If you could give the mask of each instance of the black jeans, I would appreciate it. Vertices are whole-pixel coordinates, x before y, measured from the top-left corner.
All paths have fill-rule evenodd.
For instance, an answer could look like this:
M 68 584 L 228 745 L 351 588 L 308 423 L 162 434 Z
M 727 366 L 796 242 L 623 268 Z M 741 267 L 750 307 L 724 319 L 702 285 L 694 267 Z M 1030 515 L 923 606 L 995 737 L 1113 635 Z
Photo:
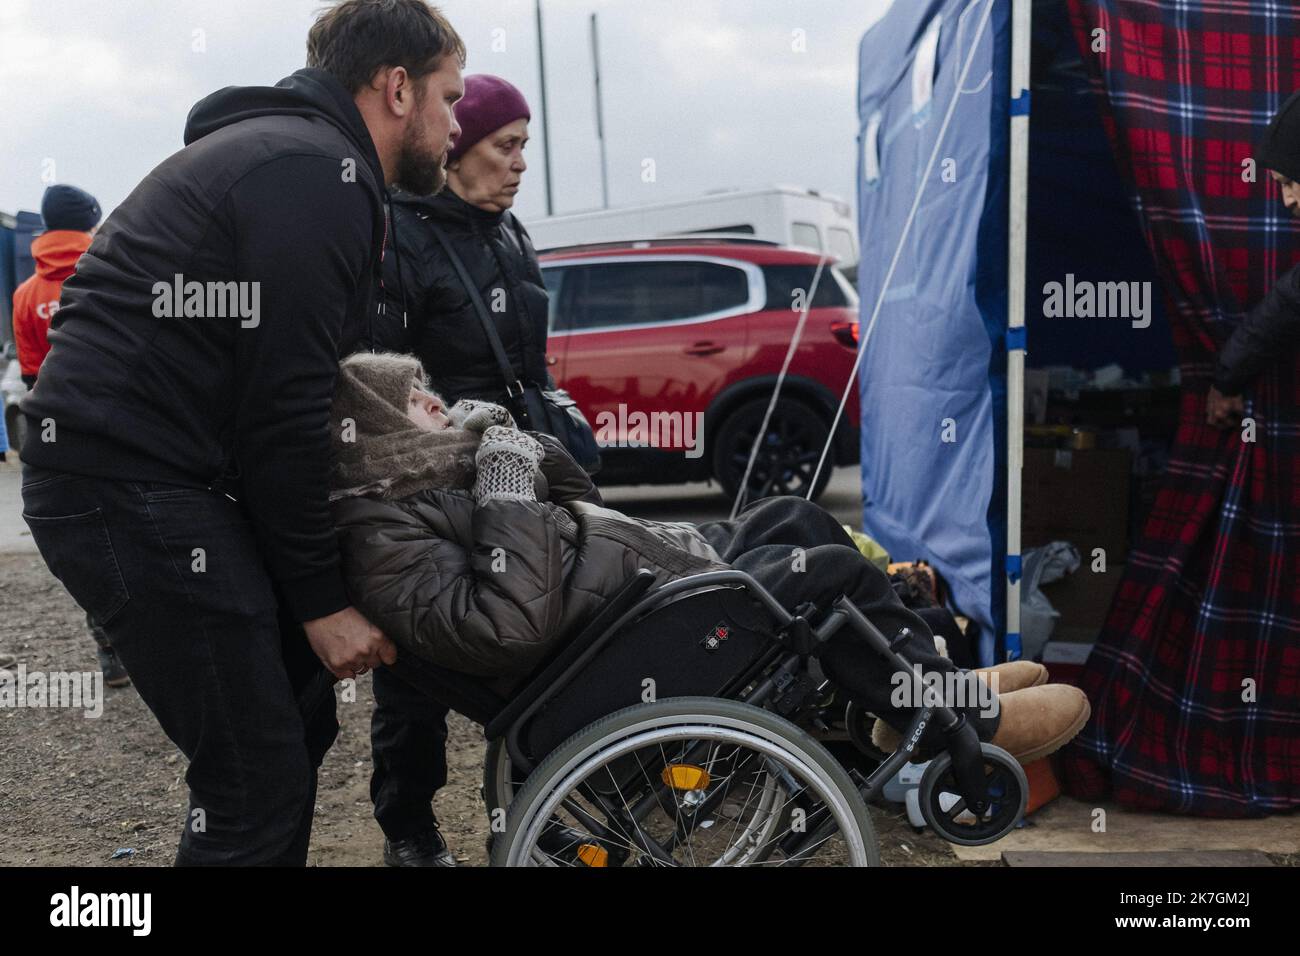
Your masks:
M 386 837 L 391 840 L 404 839 L 435 824 L 431 805 L 434 793 L 447 782 L 446 738 L 447 734 L 446 718 L 449 708 L 434 701 L 428 694 L 414 688 L 388 668 L 378 666 L 373 673 L 374 708 L 371 731 L 373 768 L 370 791 L 374 807 L 374 815 Z
M 139 693 L 169 737 L 188 758 L 189 810 L 176 857 L 177 864 L 303 865 L 306 861 L 316 792 L 316 771 L 338 731 L 333 693 L 304 721 L 296 695 L 322 669 L 299 626 L 283 614 L 259 555 L 251 527 L 236 502 L 209 490 L 157 483 L 109 480 L 25 467 L 23 482 L 24 517 L 50 570 L 107 635 Z
M 701 524 L 699 529 L 727 563 L 750 574 L 790 611 L 808 601 L 825 611 L 840 595 L 845 596 L 891 641 L 905 626 L 913 635 L 896 650 L 907 662 L 921 666 L 922 673 L 942 675 L 959 671 L 955 665 L 937 652 L 930 629 L 922 618 L 904 606 L 884 573 L 864 557 L 831 513 L 799 497 L 778 497 L 756 501 L 734 520 Z M 857 702 L 899 730 L 904 730 L 914 708 L 899 708 L 892 699 L 895 670 L 846 625 L 824 644 L 818 656 L 826 675 Z M 998 726 L 998 713 L 985 713 L 979 705 L 953 708 L 966 715 L 983 741 L 990 741 Z M 930 725 L 921 740 L 921 751 L 930 753 L 943 744 L 937 725 Z

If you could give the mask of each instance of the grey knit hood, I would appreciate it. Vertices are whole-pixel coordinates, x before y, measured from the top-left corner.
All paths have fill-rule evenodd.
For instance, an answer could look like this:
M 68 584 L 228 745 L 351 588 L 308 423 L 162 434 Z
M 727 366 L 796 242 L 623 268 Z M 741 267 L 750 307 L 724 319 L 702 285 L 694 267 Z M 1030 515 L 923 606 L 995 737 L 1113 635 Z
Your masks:
M 358 353 L 341 362 L 331 415 L 334 461 L 331 473 L 331 500 L 359 496 L 400 499 L 430 488 L 446 490 L 471 488 L 475 475 L 475 455 L 481 439 L 479 434 L 454 427 L 436 432 L 422 431 L 406 416 L 411 388 L 428 389 L 422 365 L 411 355 Z

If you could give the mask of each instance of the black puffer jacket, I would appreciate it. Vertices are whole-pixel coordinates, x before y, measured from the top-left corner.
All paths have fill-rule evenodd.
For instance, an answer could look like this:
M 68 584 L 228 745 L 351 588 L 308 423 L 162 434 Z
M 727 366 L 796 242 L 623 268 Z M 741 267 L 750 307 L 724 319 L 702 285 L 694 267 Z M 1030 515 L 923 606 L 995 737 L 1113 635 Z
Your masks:
M 1237 326 L 1218 356 L 1214 385 L 1221 393 L 1228 396 L 1240 394 L 1267 365 L 1284 357 L 1289 361 L 1294 359 L 1294 350 L 1300 338 L 1300 266 L 1296 266 L 1282 276 L 1266 296 Z
M 534 249 L 522 225 L 510 212 L 490 213 L 466 202 L 446 187 L 435 197 L 417 198 L 397 191 L 393 195 L 394 233 L 398 254 L 384 257 L 386 315 L 384 339 L 389 346 L 418 356 L 435 387 L 450 404 L 468 397 L 505 405 L 505 382 L 468 293 L 430 228 L 430 222 L 440 228 L 462 261 L 495 321 L 500 339 L 518 378 L 545 386 L 551 384 L 545 362 L 548 298 Z
M 479 676 L 508 677 L 530 674 L 551 651 L 577 632 L 643 567 L 656 572 L 656 585 L 701 571 L 726 567 L 703 535 L 691 524 L 644 521 L 604 508 L 588 476 L 552 437 L 533 433 L 545 448 L 536 501 L 492 500 L 479 507 L 469 492 L 428 490 L 397 501 L 353 497 L 335 501 L 335 515 L 347 581 L 356 605 L 402 649 L 440 666 Z

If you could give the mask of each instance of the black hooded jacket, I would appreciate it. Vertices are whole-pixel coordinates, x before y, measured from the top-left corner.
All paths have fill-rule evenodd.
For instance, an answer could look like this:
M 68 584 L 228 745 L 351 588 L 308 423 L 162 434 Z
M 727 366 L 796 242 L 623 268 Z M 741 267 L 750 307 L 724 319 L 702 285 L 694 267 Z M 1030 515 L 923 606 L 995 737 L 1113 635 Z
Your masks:
M 30 425 L 21 458 L 39 467 L 103 477 L 221 488 L 238 498 L 254 528 L 267 568 L 296 620 L 312 620 L 348 606 L 327 496 L 330 453 L 329 412 L 339 357 L 369 343 L 374 323 L 385 227 L 383 173 L 372 140 L 350 94 L 326 71 L 304 68 L 273 87 L 225 88 L 198 102 L 189 114 L 183 148 L 155 168 L 111 215 L 67 282 L 49 337 L 51 348 L 34 391 L 21 403 Z
M 1230 396 L 1241 394 L 1265 368 L 1281 359 L 1292 361 L 1300 338 L 1300 266 L 1296 266 L 1282 276 L 1259 304 L 1238 323 L 1217 357 L 1214 384 L 1223 395 Z
M 1281 277 L 1263 300 L 1239 322 L 1219 353 L 1216 365 L 1214 384 L 1223 395 L 1239 395 L 1267 366 L 1281 358 L 1291 361 L 1300 338 L 1300 266 L 1296 266 Z M 1277 171 L 1293 181 L 1300 182 L 1300 91 L 1291 95 L 1270 124 L 1256 150 L 1256 160 L 1261 168 Z
M 436 196 L 421 199 L 401 192 L 393 192 L 394 239 L 399 255 L 387 257 L 383 267 L 387 309 L 383 344 L 418 356 L 437 391 L 451 404 L 465 397 L 505 404 L 505 382 L 468 293 L 429 226 L 439 227 L 466 267 L 493 319 L 516 377 L 545 386 L 551 384 L 546 367 L 548 296 L 531 240 L 511 212 L 492 213 L 466 202 L 446 187 Z

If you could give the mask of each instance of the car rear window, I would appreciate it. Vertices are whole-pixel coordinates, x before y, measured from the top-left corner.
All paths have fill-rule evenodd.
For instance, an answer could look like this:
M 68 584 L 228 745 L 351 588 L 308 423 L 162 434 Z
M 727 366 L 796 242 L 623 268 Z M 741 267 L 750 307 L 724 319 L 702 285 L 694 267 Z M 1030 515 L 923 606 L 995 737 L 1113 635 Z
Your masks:
M 763 267 L 767 296 L 767 309 L 793 308 L 795 304 L 794 294 L 796 290 L 811 290 L 816 269 L 815 265 L 778 265 Z M 828 265 L 818 282 L 817 290 L 810 308 L 843 307 L 850 305 L 843 291 L 832 275 Z
M 749 300 L 748 276 L 741 269 L 714 263 L 683 261 L 629 262 L 570 266 L 564 281 L 564 312 L 571 320 L 571 328 L 578 330 L 620 325 L 649 324 L 682 320 L 743 307 Z

